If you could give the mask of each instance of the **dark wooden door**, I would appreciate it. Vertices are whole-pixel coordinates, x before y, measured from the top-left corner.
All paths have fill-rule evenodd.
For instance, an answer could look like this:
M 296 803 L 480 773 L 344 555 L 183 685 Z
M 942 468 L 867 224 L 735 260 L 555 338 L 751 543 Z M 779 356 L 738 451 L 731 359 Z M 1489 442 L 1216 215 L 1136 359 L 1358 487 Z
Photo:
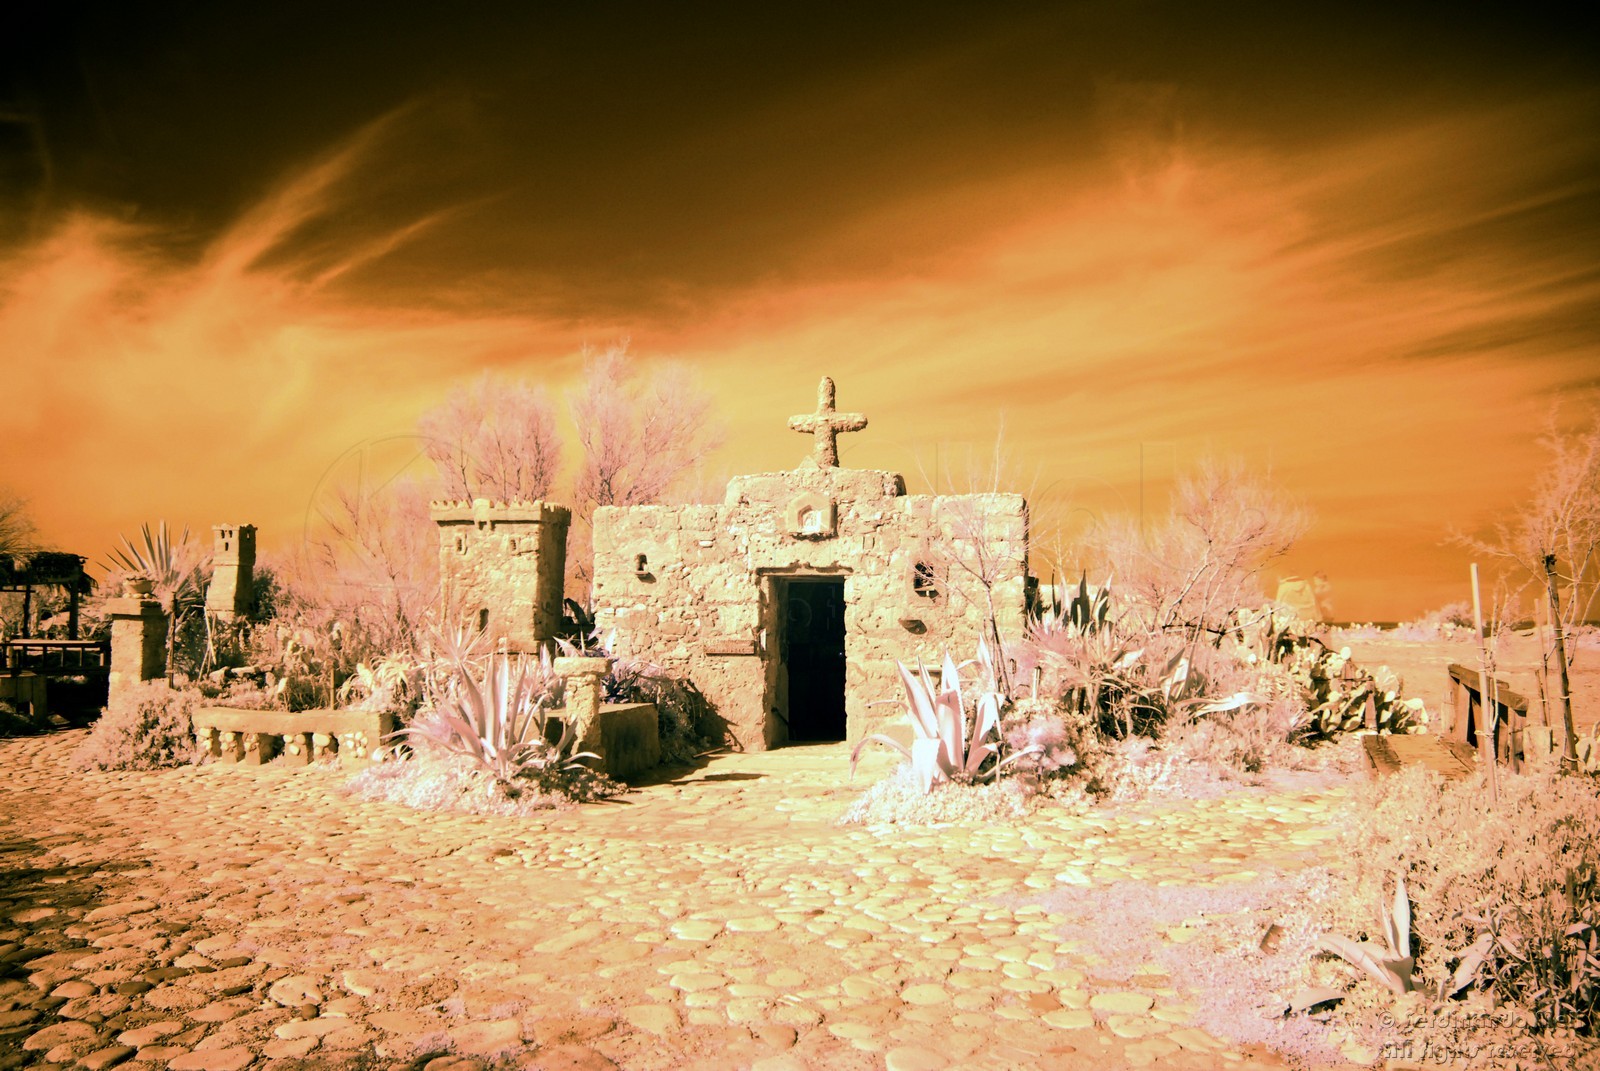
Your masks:
M 846 736 L 845 694 L 845 644 L 843 580 L 792 580 L 787 586 L 786 620 L 789 738 L 796 742 L 839 741 Z

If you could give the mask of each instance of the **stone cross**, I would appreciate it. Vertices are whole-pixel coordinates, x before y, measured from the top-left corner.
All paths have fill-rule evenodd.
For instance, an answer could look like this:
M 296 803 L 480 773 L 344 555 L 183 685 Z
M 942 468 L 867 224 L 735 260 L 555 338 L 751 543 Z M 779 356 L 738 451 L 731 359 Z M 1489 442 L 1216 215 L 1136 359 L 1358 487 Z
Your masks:
M 862 430 L 868 425 L 867 417 L 858 413 L 839 413 L 834 410 L 835 386 L 831 378 L 823 376 L 818 387 L 818 407 L 815 413 L 794 416 L 789 419 L 789 426 L 792 430 L 815 435 L 812 457 L 818 468 L 838 467 L 837 434 Z

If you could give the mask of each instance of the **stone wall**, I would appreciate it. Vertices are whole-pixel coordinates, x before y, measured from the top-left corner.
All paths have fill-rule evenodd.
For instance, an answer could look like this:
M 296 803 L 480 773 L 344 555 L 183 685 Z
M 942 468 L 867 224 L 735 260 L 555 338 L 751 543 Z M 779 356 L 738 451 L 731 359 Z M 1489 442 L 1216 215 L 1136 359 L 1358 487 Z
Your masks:
M 735 477 L 721 505 L 601 507 L 594 516 L 595 565 L 593 598 L 601 631 L 617 630 L 617 653 L 643 657 L 693 681 L 714 705 L 741 747 L 755 751 L 785 742 L 786 671 L 781 659 L 783 621 L 777 616 L 782 583 L 793 577 L 842 577 L 845 608 L 847 738 L 853 741 L 901 718 L 896 660 L 939 659 L 947 648 L 959 660 L 973 657 L 987 612 L 986 588 L 991 588 L 999 627 L 1011 636 L 1021 632 L 1026 607 L 1028 512 L 1021 495 L 908 496 L 899 474 L 824 467 L 809 461 L 793 472 Z
M 442 601 L 445 621 L 485 628 L 493 637 L 505 639 L 511 651 L 533 652 L 557 634 L 561 617 L 569 509 L 540 501 L 503 503 L 480 500 L 433 503 L 429 512 L 439 528 Z

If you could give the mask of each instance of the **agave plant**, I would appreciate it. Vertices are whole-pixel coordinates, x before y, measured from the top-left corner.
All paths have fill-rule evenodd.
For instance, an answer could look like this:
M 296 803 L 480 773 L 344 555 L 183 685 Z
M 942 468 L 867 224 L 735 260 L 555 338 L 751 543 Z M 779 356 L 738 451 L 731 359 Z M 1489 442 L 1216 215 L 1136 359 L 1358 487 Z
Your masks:
M 979 668 L 976 694 L 971 705 L 975 715 L 969 732 L 959 669 L 946 651 L 937 683 L 920 660 L 915 674 L 903 663 L 896 663 L 905 692 L 906 710 L 915 737 L 909 747 L 883 734 L 868 735 L 858 743 L 851 756 L 852 775 L 865 744 L 877 741 L 902 753 L 909 760 L 922 792 L 929 792 L 935 783 L 946 781 L 969 782 L 989 779 L 1018 758 L 1038 751 L 1036 744 L 998 760 L 1000 711 L 1007 699 L 999 688 L 997 671 L 987 644 L 980 639 L 975 663 Z
M 354 673 L 339 689 L 340 698 L 347 704 L 360 705 L 363 709 L 386 711 L 410 711 L 420 699 L 423 686 L 423 666 L 404 652 L 395 652 L 377 657 L 370 666 L 364 662 L 356 664 Z
M 571 750 L 579 740 L 570 718 L 563 720 L 561 737 L 553 743 L 546 738 L 550 684 L 556 678 L 546 654 L 536 663 L 524 657 L 492 656 L 479 676 L 465 659 L 457 662 L 441 693 L 434 696 L 433 708 L 397 735 L 417 744 L 469 758 L 477 767 L 505 785 L 524 773 L 559 763 L 568 768 L 596 755 Z
M 1385 942 L 1382 946 L 1368 940 L 1356 941 L 1338 935 L 1324 936 L 1320 943 L 1321 949 L 1336 955 L 1362 970 L 1370 977 L 1396 995 L 1412 992 L 1416 987 L 1412 974 L 1415 964 L 1411 943 L 1411 908 L 1404 878 L 1402 874 L 1397 877 L 1395 892 L 1391 906 L 1380 913 Z M 1438 999 L 1447 999 L 1471 983 L 1492 949 L 1494 942 L 1492 933 L 1485 932 L 1453 958 L 1460 960 L 1449 978 L 1441 980 L 1437 993 Z

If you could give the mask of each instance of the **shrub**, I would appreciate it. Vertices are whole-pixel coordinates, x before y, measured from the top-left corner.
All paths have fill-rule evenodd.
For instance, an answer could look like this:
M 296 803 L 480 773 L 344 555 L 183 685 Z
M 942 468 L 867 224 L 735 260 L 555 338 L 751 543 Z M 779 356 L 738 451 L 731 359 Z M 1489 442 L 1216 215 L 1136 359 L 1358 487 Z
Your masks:
M 1014 767 L 1018 776 L 1038 786 L 1049 780 L 1075 775 L 1088 775 L 1091 780 L 1106 745 L 1095 720 L 1041 699 L 1024 699 L 1002 712 L 1000 730 L 1006 747 L 1019 756 Z
M 75 754 L 74 763 L 80 769 L 119 770 L 144 770 L 185 765 L 198 760 L 200 751 L 195 743 L 190 716 L 196 704 L 196 695 L 189 690 L 172 688 L 164 681 L 148 681 L 130 686 L 119 693 L 92 727 L 88 737 Z
M 958 784 L 944 781 L 926 789 L 909 763 L 902 763 L 891 776 L 874 784 L 855 801 L 840 820 L 840 824 L 877 824 L 922 825 L 961 822 L 985 823 L 1023 817 L 1032 810 L 1034 800 L 1045 798 L 1021 778 L 1006 778 L 987 784 Z
M 709 702 L 693 683 L 675 677 L 662 667 L 636 658 L 613 655 L 613 668 L 603 682 L 603 701 L 609 703 L 649 702 L 657 708 L 661 762 L 668 765 L 689 763 L 709 743 L 705 729 L 711 710 Z
M 657 708 L 661 763 L 667 765 L 689 763 L 711 742 L 712 705 L 692 682 L 674 676 L 665 668 L 642 659 L 615 653 L 616 632 L 604 637 L 593 626 L 593 616 L 569 598 L 563 624 L 564 635 L 556 640 L 558 651 L 565 656 L 589 655 L 611 659 L 611 669 L 601 683 L 603 703 L 651 703 Z
M 346 784 L 347 790 L 362 800 L 390 802 L 420 810 L 517 817 L 609 798 L 622 792 L 622 787 L 600 774 L 583 767 L 561 771 L 558 777 L 541 776 L 535 773 L 500 783 L 465 756 L 420 749 L 405 759 L 369 765 Z
M 471 658 L 474 636 L 441 639 L 454 664 L 449 676 L 430 683 L 428 705 L 411 725 L 396 735 L 411 745 L 413 754 L 391 765 L 397 769 L 366 775 L 351 787 L 415 806 L 439 806 L 482 813 L 515 813 L 551 806 L 556 802 L 586 802 L 622 794 L 624 788 L 582 763 L 593 755 L 574 751 L 587 729 L 565 717 L 558 740 L 549 739 L 549 712 L 560 685 L 547 656 L 535 661 L 492 655 L 481 669 Z M 505 811 L 499 803 L 485 803 L 495 798 L 515 804 Z
M 1249 774 L 1259 773 L 1269 768 L 1294 765 L 1298 749 L 1291 741 L 1301 738 L 1307 715 L 1303 704 L 1296 697 L 1250 703 L 1230 711 L 1214 713 L 1190 722 L 1175 734 L 1175 744 L 1191 759 Z
M 1349 648 L 1334 652 L 1318 643 L 1296 647 L 1284 664 L 1305 695 L 1309 714 L 1299 733 L 1307 741 L 1327 739 L 1344 732 L 1362 728 L 1370 706 L 1377 731 L 1398 734 L 1420 732 L 1428 719 L 1421 700 L 1402 697 L 1403 682 L 1383 666 L 1370 672 L 1350 662 Z
M 338 691 L 341 700 L 356 709 L 393 713 L 403 722 L 411 720 L 425 697 L 425 665 L 405 652 L 393 652 L 376 658 L 370 666 L 364 662 L 358 663 L 353 674 Z
M 1434 989 L 1451 980 L 1459 964 L 1453 960 L 1485 934 L 1492 934 L 1493 949 L 1467 986 L 1491 990 L 1498 1001 L 1521 1009 L 1530 1025 L 1542 1030 L 1563 1026 L 1594 1037 L 1600 1000 L 1600 847 L 1593 831 L 1600 826 L 1600 800 L 1592 778 L 1557 776 L 1548 771 L 1525 775 L 1501 774 L 1499 804 L 1490 807 L 1481 777 L 1451 784 L 1414 767 L 1357 792 L 1343 847 L 1352 861 L 1359 902 L 1374 903 L 1398 869 L 1410 893 L 1419 985 Z
M 866 744 L 876 742 L 891 747 L 906 756 L 924 792 L 929 792 L 934 784 L 949 781 L 965 784 L 994 779 L 1000 771 L 1026 754 L 1022 750 L 1000 757 L 1000 713 L 1009 700 L 1001 693 L 996 667 L 986 644 L 980 639 L 976 664 L 979 669 L 972 693 L 964 696 L 958 667 L 946 652 L 936 686 L 932 674 L 920 662 L 916 675 L 902 663 L 896 663 L 904 689 L 906 712 L 914 738 L 909 748 L 892 737 L 877 733 L 863 738 L 851 753 L 852 773 Z M 968 711 L 973 715 L 969 732 Z

